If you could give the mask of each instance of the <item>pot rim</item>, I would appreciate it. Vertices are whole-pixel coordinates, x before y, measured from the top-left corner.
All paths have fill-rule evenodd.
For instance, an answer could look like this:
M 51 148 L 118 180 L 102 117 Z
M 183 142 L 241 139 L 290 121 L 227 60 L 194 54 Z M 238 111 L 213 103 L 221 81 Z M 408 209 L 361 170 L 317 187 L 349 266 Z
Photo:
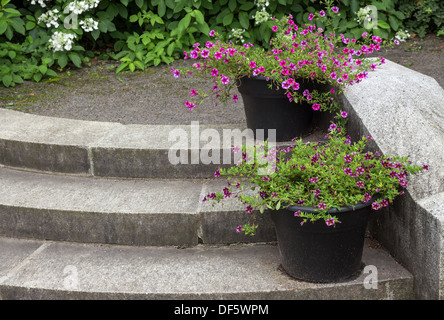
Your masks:
M 366 202 L 362 202 L 355 204 L 350 205 L 342 206 L 338 208 L 334 207 L 328 210 L 327 213 L 332 214 L 340 213 L 344 213 L 357 210 L 371 205 L 373 198 Z M 317 208 L 310 206 L 295 205 L 292 205 L 285 208 L 293 212 L 300 211 L 308 213 L 318 213 Z

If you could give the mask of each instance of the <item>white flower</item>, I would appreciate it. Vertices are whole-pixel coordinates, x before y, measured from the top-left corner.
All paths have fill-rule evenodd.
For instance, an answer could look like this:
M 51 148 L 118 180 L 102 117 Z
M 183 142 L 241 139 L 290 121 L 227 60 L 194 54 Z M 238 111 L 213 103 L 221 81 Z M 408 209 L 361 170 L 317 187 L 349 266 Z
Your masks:
M 90 32 L 94 30 L 98 29 L 98 22 L 91 18 L 87 18 L 84 20 L 80 21 L 80 24 L 82 28 L 85 32 Z
M 396 33 L 395 37 L 398 41 L 402 42 L 411 37 L 410 36 L 410 35 L 407 30 L 403 30 L 401 29 Z
M 31 0 L 31 4 L 34 5 L 37 3 L 42 7 L 46 7 L 45 0 Z
M 93 8 L 97 7 L 100 1 L 101 0 L 84 0 L 80 1 L 76 0 L 71 2 L 67 6 L 69 10 L 75 14 L 80 14 L 84 12 Z
M 52 25 L 56 28 L 59 26 L 59 23 L 56 21 L 59 20 L 60 16 L 58 13 L 59 11 L 56 9 L 52 10 L 50 10 L 43 14 L 38 18 L 38 22 L 40 23 L 41 22 L 45 23 L 48 28 Z
M 56 31 L 49 40 L 49 48 L 54 50 L 54 52 L 58 51 L 62 51 L 66 50 L 67 51 L 71 50 L 73 42 L 74 38 L 75 40 L 75 35 L 70 33 L 65 33 L 58 31 Z

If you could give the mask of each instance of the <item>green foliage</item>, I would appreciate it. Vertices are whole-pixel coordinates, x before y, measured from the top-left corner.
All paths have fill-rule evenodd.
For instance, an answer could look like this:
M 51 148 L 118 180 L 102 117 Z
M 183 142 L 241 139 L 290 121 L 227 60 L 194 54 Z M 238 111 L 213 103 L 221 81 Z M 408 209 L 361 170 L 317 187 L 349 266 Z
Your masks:
M 409 31 L 411 33 L 417 33 L 422 38 L 428 33 L 436 33 L 438 36 L 444 33 L 444 2 L 439 0 L 427 0 L 419 1 L 410 0 L 400 5 L 399 8 L 405 15 L 405 26 Z
M 117 71 L 128 70 L 133 71 L 162 63 L 169 63 L 178 58 L 195 43 L 204 43 L 209 40 L 209 31 L 214 30 L 225 39 L 236 38 L 268 49 L 272 33 L 271 27 L 275 24 L 269 19 L 273 16 L 279 19 L 288 14 L 292 14 L 296 23 L 300 25 L 309 22 L 309 14 L 318 12 L 324 8 L 321 0 L 156 0 L 102 0 L 76 16 L 79 22 L 89 18 L 98 24 L 90 30 L 86 30 L 84 26 L 70 27 L 69 23 L 74 23 L 74 16 L 69 8 L 77 0 L 35 0 L 33 5 L 31 0 L 0 0 L 0 84 L 11 86 L 24 80 L 40 81 L 43 77 L 53 76 L 56 70 L 71 67 L 80 67 L 92 58 L 91 52 L 97 52 L 100 57 L 105 51 L 107 56 L 121 61 Z M 439 0 L 410 0 L 406 3 L 400 0 L 331 0 L 340 10 L 341 14 L 335 18 L 331 26 L 318 25 L 329 30 L 335 30 L 348 38 L 360 38 L 362 33 L 367 31 L 362 24 L 356 21 L 358 10 L 368 5 L 374 5 L 378 11 L 378 29 L 371 30 L 373 34 L 387 40 L 393 38 L 397 31 L 403 28 L 422 36 L 429 32 L 444 32 L 444 3 Z M 57 32 L 75 37 L 70 44 L 60 45 L 57 50 L 51 42 Z M 56 19 L 52 22 L 41 18 L 57 9 Z M 95 0 L 84 0 L 89 3 L 95 3 Z M 47 6 L 41 7 L 42 1 Z

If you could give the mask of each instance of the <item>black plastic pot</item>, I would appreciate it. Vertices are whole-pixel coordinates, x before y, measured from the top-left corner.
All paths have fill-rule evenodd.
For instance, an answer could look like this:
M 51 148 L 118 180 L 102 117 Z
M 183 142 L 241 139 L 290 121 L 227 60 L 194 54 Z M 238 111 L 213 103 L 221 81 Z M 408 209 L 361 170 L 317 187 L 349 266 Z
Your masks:
M 289 101 L 281 87 L 278 91 L 276 88 L 271 89 L 267 86 L 271 83 L 263 76 L 254 76 L 238 78 L 238 89 L 241 94 L 244 104 L 247 126 L 254 131 L 255 137 L 260 137 L 257 130 L 264 129 L 264 139 L 269 138 L 268 130 L 276 129 L 276 142 L 290 141 L 291 139 L 308 135 L 312 129 L 313 125 L 313 110 L 310 104 L 303 102 L 296 103 Z M 311 82 L 306 84 L 299 80 L 301 92 L 306 89 L 313 90 L 315 84 Z
M 316 212 L 310 207 L 291 207 L 272 212 L 271 216 L 274 221 L 281 258 L 281 264 L 283 268 L 290 276 L 304 281 L 324 283 L 345 281 L 360 271 L 366 227 L 371 214 L 370 202 L 366 204 L 358 204 L 355 208 L 349 207 L 342 207 L 340 211 L 332 208 L 331 214 L 336 216 L 342 223 L 335 223 L 335 226 L 327 226 L 323 219 L 313 222 L 307 222 L 301 225 L 302 219 L 293 214 L 298 210 L 309 212 Z

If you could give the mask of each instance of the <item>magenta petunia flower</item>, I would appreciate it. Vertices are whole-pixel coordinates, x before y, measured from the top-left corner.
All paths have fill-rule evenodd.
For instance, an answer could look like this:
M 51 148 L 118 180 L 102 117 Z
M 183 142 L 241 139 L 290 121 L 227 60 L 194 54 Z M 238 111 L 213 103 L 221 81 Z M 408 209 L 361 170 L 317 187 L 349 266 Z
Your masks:
M 327 226 L 331 226 L 335 224 L 335 222 L 334 218 L 330 218 L 326 220 L 325 221 L 325 222 Z
M 308 20 L 312 20 L 314 16 L 311 12 L 308 17 Z
M 240 225 L 236 228 L 236 232 L 240 233 L 241 232 L 243 228 L 242 225 Z
M 316 206 L 320 209 L 323 210 L 324 210 L 328 207 L 327 206 L 325 203 L 321 202 Z
M 314 103 L 312 106 L 312 109 L 316 111 L 318 111 L 320 109 L 320 105 L 318 103 Z
M 218 51 L 214 54 L 214 58 L 218 60 L 222 58 L 222 53 Z
M 319 13 L 320 16 L 323 17 L 325 16 L 325 11 L 321 10 Z
M 339 8 L 335 6 L 332 8 L 332 10 L 335 14 L 336 13 L 339 11 Z
M 229 78 L 227 76 L 223 75 L 221 75 L 221 82 L 226 85 L 227 84 L 229 83 Z
M 364 183 L 361 181 L 357 181 L 356 184 L 359 188 L 364 188 Z
M 252 67 L 252 69 L 256 68 L 256 62 L 255 61 L 251 61 L 249 65 L 251 69 Z
M 348 115 L 346 111 L 342 111 L 341 114 L 341 115 L 343 118 L 347 118 Z
M 278 26 L 274 25 L 272 28 L 272 31 L 275 32 L 278 30 Z
M 219 70 L 215 68 L 211 70 L 211 75 L 213 76 L 217 76 L 219 71 L 217 71 Z
M 353 173 L 351 168 L 348 168 L 348 167 L 344 169 L 344 173 L 348 175 L 351 175 Z
M 236 102 L 238 101 L 238 95 L 234 94 L 232 100 Z
M 179 78 L 180 76 L 180 71 L 176 69 L 177 70 L 174 70 L 172 71 L 173 75 L 175 78 Z
M 209 36 L 213 37 L 214 35 L 215 37 L 215 30 L 211 30 L 209 33 Z
M 198 93 L 198 91 L 194 89 L 191 89 L 190 93 L 192 96 L 196 96 Z
M 375 210 L 379 210 L 381 207 L 379 203 L 377 202 L 373 202 L 372 205 L 372 209 Z

